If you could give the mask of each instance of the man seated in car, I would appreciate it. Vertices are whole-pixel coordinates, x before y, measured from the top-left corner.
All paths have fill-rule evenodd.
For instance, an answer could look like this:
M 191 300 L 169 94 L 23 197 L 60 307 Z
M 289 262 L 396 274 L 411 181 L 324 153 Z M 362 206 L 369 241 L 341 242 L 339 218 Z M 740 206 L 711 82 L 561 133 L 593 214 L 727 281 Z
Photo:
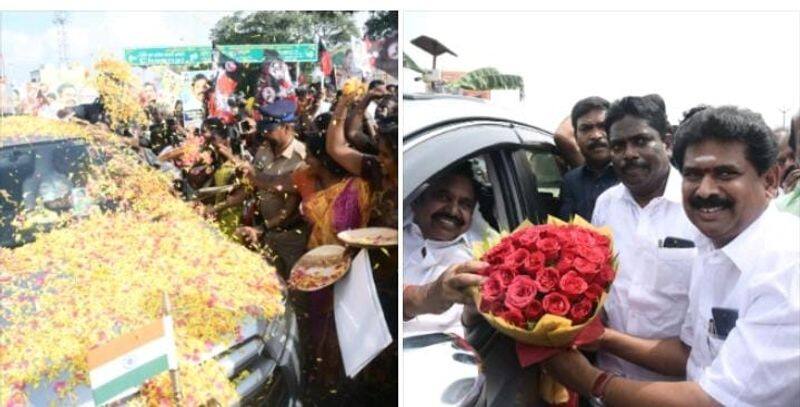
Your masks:
M 434 178 L 418 199 L 412 203 L 413 220 L 404 225 L 404 277 L 403 304 L 405 337 L 436 332 L 449 332 L 463 336 L 461 317 L 463 305 L 472 301 L 463 291 L 463 287 L 478 284 L 483 277 L 468 272 L 476 268 L 472 262 L 471 243 L 467 236 L 477 203 L 475 182 L 469 162 L 464 162 Z
M 24 209 L 30 211 L 42 206 L 47 209 L 57 211 L 71 208 L 70 197 L 74 184 L 69 177 L 69 158 L 62 151 L 52 152 L 52 167 L 48 170 L 41 173 L 36 173 L 23 181 L 23 195 Z
M 476 188 L 469 163 L 465 162 L 435 178 L 412 205 L 413 220 L 404 227 L 404 286 L 403 295 L 404 333 L 406 337 L 436 332 L 454 333 L 466 338 L 481 356 L 485 381 L 477 404 L 482 406 L 539 405 L 538 386 L 535 379 L 539 369 L 535 366 L 525 369 L 519 367 L 512 340 L 497 334 L 479 314 L 466 288 L 479 285 L 484 278 L 477 273 L 487 264 L 472 259 L 470 231 L 471 223 L 480 223 L 474 217 L 476 202 Z

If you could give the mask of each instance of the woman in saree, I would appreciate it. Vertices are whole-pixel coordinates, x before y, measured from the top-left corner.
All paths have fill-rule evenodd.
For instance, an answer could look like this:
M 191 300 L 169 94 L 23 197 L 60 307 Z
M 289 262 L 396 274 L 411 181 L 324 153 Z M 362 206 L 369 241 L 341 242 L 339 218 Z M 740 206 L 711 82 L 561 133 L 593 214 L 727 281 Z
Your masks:
M 345 94 L 337 101 L 331 122 L 326 131 L 326 151 L 332 159 L 348 171 L 368 183 L 372 196 L 372 202 L 368 225 L 398 228 L 397 206 L 398 198 L 398 110 L 397 97 L 386 93 L 380 86 L 369 91 L 361 98 L 356 94 Z M 358 377 L 354 386 L 363 393 L 374 394 L 397 394 L 397 318 L 398 256 L 396 247 L 369 250 L 369 256 L 373 271 L 373 276 L 384 315 L 391 334 L 394 339 L 393 343 L 371 362 Z M 361 131 L 365 110 L 371 101 L 375 101 L 378 107 L 375 116 L 377 129 L 374 141 L 378 148 L 377 154 L 371 154 L 359 148 L 352 142 Z
M 373 196 L 372 212 L 369 223 L 370 226 L 397 227 L 397 206 L 398 186 L 397 182 L 398 160 L 397 144 L 398 140 L 398 106 L 396 97 L 389 95 L 379 87 L 369 91 L 362 99 L 357 100 L 355 95 L 344 95 L 337 101 L 330 125 L 327 129 L 326 138 L 326 151 L 333 160 L 349 172 L 360 177 L 369 183 Z M 365 110 L 370 101 L 376 101 L 378 106 L 376 110 L 377 138 L 374 142 L 378 148 L 378 154 L 373 154 L 360 150 L 352 141 L 357 140 Z
M 295 182 L 303 198 L 301 211 L 311 226 L 311 232 L 308 244 L 308 249 L 327 244 L 340 244 L 336 237 L 339 232 L 366 226 L 371 212 L 371 204 L 370 187 L 365 180 L 348 172 L 329 157 L 326 151 L 324 135 L 316 134 L 308 135 L 306 142 L 307 154 L 306 158 L 307 168 L 295 173 Z M 326 126 L 329 115 L 322 115 L 317 121 Z
M 310 226 L 309 249 L 328 244 L 340 244 L 336 236 L 339 232 L 367 226 L 371 211 L 371 202 L 370 187 L 366 181 L 349 173 L 329 157 L 326 151 L 324 132 L 330 122 L 330 114 L 323 114 L 316 119 L 313 128 L 323 131 L 311 131 L 306 134 L 306 168 L 293 173 L 293 180 L 302 198 L 301 211 Z M 307 353 L 312 366 L 310 379 L 312 391 L 323 397 L 332 395 L 329 390 L 336 387 L 341 392 L 343 373 L 338 347 L 333 311 L 333 287 L 331 286 L 308 294 L 308 321 L 304 324 L 309 331 Z

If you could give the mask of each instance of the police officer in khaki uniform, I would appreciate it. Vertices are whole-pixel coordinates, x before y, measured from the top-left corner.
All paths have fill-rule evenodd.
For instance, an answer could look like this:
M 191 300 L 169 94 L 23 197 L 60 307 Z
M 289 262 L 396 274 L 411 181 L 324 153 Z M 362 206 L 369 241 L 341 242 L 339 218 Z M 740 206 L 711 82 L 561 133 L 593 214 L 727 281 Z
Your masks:
M 260 109 L 263 117 L 258 124 L 258 131 L 265 136 L 262 144 L 257 150 L 252 167 L 244 168 L 245 175 L 254 187 L 257 205 L 257 226 L 240 228 L 240 233 L 252 242 L 257 240 L 264 245 L 277 268 L 284 277 L 288 277 L 288 272 L 297 260 L 305 253 L 308 236 L 308 229 L 299 212 L 300 196 L 291 183 L 291 176 L 304 162 L 306 152 L 305 145 L 296 139 L 294 127 L 296 104 L 290 100 L 280 99 Z

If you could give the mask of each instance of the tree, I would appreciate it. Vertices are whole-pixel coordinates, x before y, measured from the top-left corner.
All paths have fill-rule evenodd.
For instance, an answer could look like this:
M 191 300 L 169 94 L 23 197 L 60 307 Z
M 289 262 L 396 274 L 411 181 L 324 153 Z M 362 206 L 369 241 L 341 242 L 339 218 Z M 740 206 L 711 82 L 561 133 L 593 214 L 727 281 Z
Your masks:
M 420 67 L 416 63 L 414 60 L 405 53 L 403 53 L 403 67 L 406 68 L 410 69 L 418 73 L 425 73 L 425 70 Z
M 366 36 L 371 40 L 387 37 L 392 31 L 397 31 L 398 23 L 398 11 L 371 11 L 369 19 L 365 22 Z
M 219 45 L 238 44 L 312 43 L 318 35 L 330 47 L 349 41 L 351 37 L 359 35 L 358 29 L 351 18 L 353 12 L 345 11 L 272 11 L 244 12 L 240 11 L 220 19 L 211 31 L 210 39 Z
M 349 43 L 351 36 L 359 37 L 359 31 L 352 19 L 353 12 L 347 11 L 266 11 L 250 12 L 238 11 L 219 20 L 211 31 L 210 36 L 211 41 L 219 45 L 301 43 L 314 43 L 318 37 L 322 39 L 328 48 Z M 243 80 L 240 89 L 251 95 L 250 87 L 254 86 L 260 74 L 260 63 L 256 64 L 244 64 Z M 309 74 L 313 68 L 313 64 L 298 64 L 294 66 L 305 74 Z
M 478 91 L 500 89 L 519 89 L 521 100 L 524 96 L 524 82 L 522 77 L 517 75 L 502 74 L 495 68 L 488 67 L 475 70 L 468 73 L 463 76 L 456 81 L 448 84 L 447 87 L 461 89 Z

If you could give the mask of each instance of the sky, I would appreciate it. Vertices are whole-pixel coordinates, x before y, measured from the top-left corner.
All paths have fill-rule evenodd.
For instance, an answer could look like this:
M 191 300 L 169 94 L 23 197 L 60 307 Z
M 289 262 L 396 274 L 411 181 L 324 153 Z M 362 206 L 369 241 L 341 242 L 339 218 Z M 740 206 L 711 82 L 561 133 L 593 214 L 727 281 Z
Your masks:
M 761 113 L 770 127 L 782 126 L 783 116 L 781 109 L 787 109 L 786 121 L 800 109 L 800 12 L 621 12 L 405 12 L 403 22 L 403 51 L 423 68 L 431 68 L 431 56 L 409 42 L 418 35 L 426 35 L 437 39 L 459 56 L 442 55 L 437 60 L 437 68 L 444 70 L 467 71 L 492 65 L 503 73 L 521 75 L 525 82 L 525 100 L 520 103 L 516 97 L 503 97 L 500 102 L 533 124 L 552 131 L 570 111 L 574 103 L 583 97 L 597 95 L 612 101 L 623 96 L 657 93 L 664 97 L 671 122 L 678 123 L 683 112 L 700 103 L 715 105 L 735 104 Z M 409 89 L 420 84 L 407 74 L 403 82 Z
M 199 11 L 183 12 L 161 11 L 72 11 L 67 14 L 68 59 L 90 67 L 99 55 L 110 54 L 122 59 L 125 48 L 173 46 L 210 45 L 210 30 L 221 17 L 234 13 L 230 11 Z M 30 79 L 30 72 L 45 64 L 58 65 L 58 31 L 53 21 L 54 11 L 14 12 L 0 12 L 0 45 L 5 64 L 5 73 L 17 87 Z M 368 13 L 357 13 L 355 17 L 358 27 L 362 27 Z

